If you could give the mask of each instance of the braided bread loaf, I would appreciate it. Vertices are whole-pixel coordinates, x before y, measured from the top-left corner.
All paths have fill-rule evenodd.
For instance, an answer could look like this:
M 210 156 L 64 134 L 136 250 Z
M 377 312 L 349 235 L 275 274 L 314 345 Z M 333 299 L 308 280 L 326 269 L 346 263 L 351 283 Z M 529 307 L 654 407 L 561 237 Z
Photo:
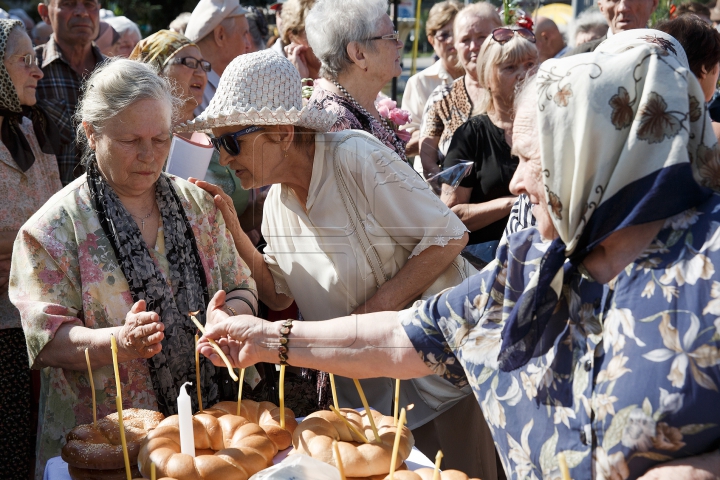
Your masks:
M 332 440 L 338 441 L 338 446 L 347 477 L 368 477 L 387 474 L 390 470 L 393 445 L 396 432 L 393 418 L 371 410 L 380 436 L 379 443 L 365 443 L 353 432 L 331 411 L 319 411 L 310 415 L 298 426 L 293 435 L 294 453 L 303 453 L 329 464 L 335 465 L 332 447 Z M 348 421 L 372 441 L 373 433 L 366 412 L 358 412 L 352 409 L 343 408 L 341 411 Z M 410 430 L 404 426 L 401 435 L 397 464 L 401 464 L 409 456 L 414 444 L 414 439 Z
M 155 463 L 158 477 L 173 477 L 185 480 L 223 480 L 230 478 L 237 480 L 246 480 L 255 473 L 272 465 L 272 460 L 277 452 L 276 446 L 259 426 L 241 417 L 233 415 L 225 415 L 218 418 L 204 413 L 193 416 L 193 431 L 196 455 L 194 458 L 181 453 L 179 427 L 179 417 L 175 415 L 167 418 L 150 433 L 138 456 L 138 464 L 143 475 L 149 479 L 151 462 Z
M 250 400 L 242 400 L 240 416 L 243 417 L 252 423 L 258 424 L 275 444 L 279 450 L 284 450 L 292 445 L 292 435 L 298 425 L 293 411 L 285 407 L 285 429 L 280 427 L 280 421 L 281 411 L 277 406 L 270 402 L 257 402 Z M 229 414 L 235 415 L 237 411 L 237 403 L 225 401 L 217 404 L 203 412 L 218 417 Z
M 72 429 L 66 436 L 66 443 L 61 452 L 62 459 L 71 467 L 78 469 L 111 470 L 116 469 L 124 469 L 124 461 L 117 413 L 113 413 L 97 421 L 97 428 L 92 424 L 80 425 Z M 163 413 L 142 409 L 128 408 L 123 411 L 123 417 L 130 464 L 135 466 L 140 447 L 148 432 L 157 426 L 164 418 Z
M 422 468 L 414 471 L 396 471 L 393 477 L 394 480 L 433 480 L 434 469 L 430 468 Z M 464 473 L 457 470 L 445 470 L 440 473 L 440 480 L 480 480 L 478 479 L 471 479 Z M 384 478 L 384 480 L 389 480 L 389 475 Z

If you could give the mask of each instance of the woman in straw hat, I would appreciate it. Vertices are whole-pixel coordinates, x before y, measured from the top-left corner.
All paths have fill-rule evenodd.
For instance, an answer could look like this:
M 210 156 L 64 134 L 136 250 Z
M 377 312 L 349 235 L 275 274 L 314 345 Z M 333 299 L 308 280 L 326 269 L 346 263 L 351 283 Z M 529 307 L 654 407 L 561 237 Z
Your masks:
M 237 57 L 223 74 L 217 93 L 205 112 L 179 130 L 212 132 L 223 163 L 233 168 L 246 189 L 273 184 L 265 202 L 262 232 L 268 244 L 261 255 L 240 228 L 228 198 L 217 188 L 205 182 L 196 182 L 215 196 L 216 204 L 223 212 L 241 256 L 250 267 L 258 286 L 259 298 L 274 311 L 287 308 L 294 299 L 305 320 L 316 321 L 356 313 L 400 310 L 421 296 L 452 263 L 468 240 L 465 228 L 416 173 L 396 153 L 367 132 L 355 130 L 327 133 L 336 120 L 333 113 L 302 106 L 300 76 L 290 61 L 270 50 Z M 445 404 L 428 390 L 418 393 L 423 386 L 406 382 L 401 389 L 401 405 L 416 404 L 409 416 L 409 427 L 416 428 L 437 417 L 452 406 L 473 399 L 453 386 Z M 386 414 L 392 413 L 393 383 L 392 379 L 375 379 L 362 381 L 371 406 Z M 356 407 L 362 405 L 351 379 L 338 378 L 338 392 L 341 405 Z M 321 373 L 319 383 L 326 377 Z

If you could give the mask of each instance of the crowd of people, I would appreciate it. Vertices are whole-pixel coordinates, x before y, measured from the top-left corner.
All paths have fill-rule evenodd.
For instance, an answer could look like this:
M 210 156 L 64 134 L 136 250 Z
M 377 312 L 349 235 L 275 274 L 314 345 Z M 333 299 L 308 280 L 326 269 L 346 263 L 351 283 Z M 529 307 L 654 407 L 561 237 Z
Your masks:
M 111 334 L 117 338 L 123 405 L 175 414 L 180 386 L 195 379 L 193 311 L 208 330 L 200 342 L 202 382 L 189 388 L 193 411 L 236 398 L 237 388 L 207 339 L 215 339 L 236 368 L 252 367 L 256 379 L 244 391 L 249 399 L 278 401 L 276 364 L 288 365 L 285 404 L 301 417 L 331 404 L 329 374 L 335 374 L 340 406 L 361 406 L 353 379 L 360 379 L 371 407 L 391 416 L 396 379 L 401 379 L 401 405 L 414 405 L 407 418 L 418 448 L 430 458 L 442 449 L 445 465 L 482 479 L 562 477 L 558 453 L 564 453 L 572 479 L 720 479 L 720 367 L 720 216 L 720 94 L 720 7 L 685 2 L 648 29 L 658 0 L 600 0 L 563 32 L 550 17 L 514 18 L 487 2 L 436 1 L 424 25 L 437 61 L 407 80 L 400 109 L 382 93 L 385 86 L 402 72 L 404 41 L 390 18 L 388 0 L 285 0 L 268 5 L 275 17 L 276 37 L 263 10 L 231 0 L 200 0 L 195 8 L 150 35 L 131 20 L 102 9 L 98 0 L 52 0 L 38 4 L 39 24 L 21 10 L 0 12 L 0 183 L 9 194 L 0 213 L 0 454 L 4 479 L 42 479 L 47 461 L 59 455 L 69 429 L 92 421 L 95 396 L 98 417 L 114 413 L 116 392 L 110 345 Z M 164 172 L 174 138 L 194 139 L 201 132 L 215 148 L 204 179 L 182 178 Z M 33 371 L 39 372 L 39 401 L 33 398 Z M 86 354 L 93 365 L 94 382 L 87 375 Z

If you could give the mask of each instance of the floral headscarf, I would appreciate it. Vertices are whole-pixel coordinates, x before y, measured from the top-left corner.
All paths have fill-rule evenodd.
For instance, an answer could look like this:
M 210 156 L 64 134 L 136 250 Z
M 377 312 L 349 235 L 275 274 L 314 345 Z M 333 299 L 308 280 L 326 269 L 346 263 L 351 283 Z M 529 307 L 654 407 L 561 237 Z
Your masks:
M 499 360 L 502 371 L 511 371 L 523 365 L 540 352 L 535 351 L 550 316 L 557 304 L 564 281 L 592 249 L 614 232 L 624 228 L 670 217 L 700 203 L 711 193 L 697 182 L 707 185 L 720 180 L 702 174 L 699 168 L 700 157 L 717 162 L 712 153 L 717 142 L 710 125 L 700 84 L 688 68 L 684 50 L 674 38 L 660 31 L 643 30 L 620 33 L 605 42 L 594 52 L 543 63 L 537 75 L 539 137 L 544 181 L 549 212 L 559 237 L 552 242 L 542 260 L 538 273 L 529 283 L 506 323 Z
M 24 115 L 32 120 L 36 138 L 42 151 L 48 154 L 54 154 L 53 145 L 59 145 L 61 141 L 56 127 L 39 107 L 33 107 L 21 105 L 16 89 L 3 62 L 0 61 L 0 116 L 4 118 L 0 132 L 0 137 L 3 143 L 20 169 L 25 172 L 34 164 L 35 157 L 29 144 L 24 134 L 19 127 Z M 20 20 L 0 19 L 0 59 L 5 59 L 8 39 L 12 31 L 19 26 L 24 32 L 24 25 Z
M 161 30 L 140 41 L 135 47 L 129 57 L 131 60 L 137 60 L 154 65 L 160 72 L 178 51 L 187 46 L 198 46 L 182 34 L 168 30 Z

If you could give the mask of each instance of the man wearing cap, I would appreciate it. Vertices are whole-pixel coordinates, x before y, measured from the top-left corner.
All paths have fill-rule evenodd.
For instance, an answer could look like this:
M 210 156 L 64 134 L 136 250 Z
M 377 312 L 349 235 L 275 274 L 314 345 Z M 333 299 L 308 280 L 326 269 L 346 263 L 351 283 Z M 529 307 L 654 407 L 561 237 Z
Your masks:
M 238 0 L 201 0 L 193 11 L 185 32 L 186 36 L 199 47 L 204 58 L 211 63 L 212 69 L 207 75 L 207 83 L 203 96 L 203 103 L 195 110 L 196 116 L 206 109 L 215 93 L 221 77 L 225 69 L 234 58 L 250 51 L 251 41 L 248 22 L 245 16 L 247 12 L 240 4 Z

